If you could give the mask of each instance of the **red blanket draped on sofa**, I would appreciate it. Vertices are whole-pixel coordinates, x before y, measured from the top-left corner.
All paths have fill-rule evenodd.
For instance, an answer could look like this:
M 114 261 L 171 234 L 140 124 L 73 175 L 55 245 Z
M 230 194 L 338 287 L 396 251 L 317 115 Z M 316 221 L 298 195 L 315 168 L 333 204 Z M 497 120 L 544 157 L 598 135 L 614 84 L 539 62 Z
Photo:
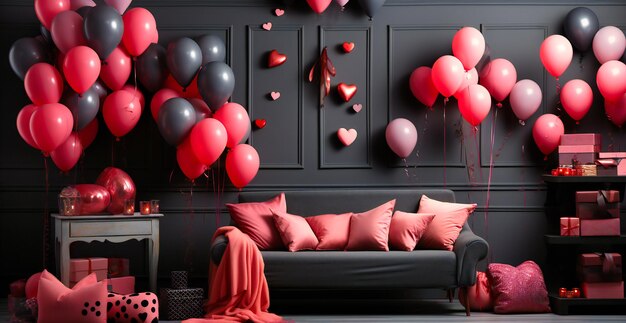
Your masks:
M 269 291 L 264 272 L 264 264 L 261 254 L 254 242 L 237 228 L 230 226 L 218 228 L 212 240 L 221 235 L 225 235 L 229 242 L 219 265 L 217 266 L 210 260 L 209 279 L 209 301 L 207 305 L 205 318 L 184 320 L 183 323 L 232 322 L 245 322 L 249 321 L 262 323 L 283 321 L 281 317 L 268 312 L 269 304 Z

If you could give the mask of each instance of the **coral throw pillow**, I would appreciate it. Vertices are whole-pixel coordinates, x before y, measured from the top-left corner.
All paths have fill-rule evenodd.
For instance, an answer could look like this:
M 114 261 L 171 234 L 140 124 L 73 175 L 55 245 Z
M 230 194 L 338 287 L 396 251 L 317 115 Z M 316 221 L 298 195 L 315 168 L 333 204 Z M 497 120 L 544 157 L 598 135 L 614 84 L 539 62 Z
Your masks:
M 107 312 L 108 322 L 125 323 L 137 322 L 156 323 L 159 321 L 158 316 L 159 303 L 156 294 L 148 292 L 143 293 L 136 293 L 125 295 L 113 293 L 109 293 L 107 299 Z
M 435 215 L 418 244 L 420 249 L 435 249 L 452 250 L 453 246 L 461 231 L 464 224 L 469 216 L 476 208 L 476 204 L 467 204 L 444 202 L 428 198 L 426 195 L 422 195 L 419 206 L 418 213 L 434 213 Z
M 272 210 L 275 224 L 278 230 L 284 245 L 289 251 L 294 252 L 302 250 L 315 250 L 318 244 L 318 240 L 315 234 L 304 217 L 298 215 L 294 215 L 284 212 L 276 211 Z
M 505 264 L 489 264 L 487 274 L 491 285 L 494 304 L 494 312 L 502 314 L 509 313 L 541 313 L 550 312 L 549 299 L 542 272 L 538 265 L 532 261 L 527 261 L 516 267 Z
M 395 211 L 391 219 L 389 234 L 389 245 L 391 249 L 407 251 L 411 251 L 415 249 L 417 243 L 425 232 L 427 227 L 435 216 L 435 214 L 429 213 L 410 213 L 399 211 Z
M 97 282 L 96 274 L 92 273 L 78 282 L 72 289 L 69 289 L 54 276 L 44 269 L 39 282 L 37 299 L 38 305 L 38 323 L 48 323 L 69 322 L 78 323 L 82 322 L 89 323 L 106 322 L 107 318 L 106 298 L 107 294 L 107 287 L 105 281 Z
M 470 310 L 475 311 L 491 311 L 493 308 L 493 301 L 491 295 L 491 285 L 485 272 L 477 272 L 476 279 L 476 284 L 467 288 L 468 289 L 461 288 L 459 292 L 459 299 L 462 305 L 466 308 L 467 300 L 469 299 Z
M 327 214 L 307 217 L 306 220 L 313 231 L 319 242 L 315 250 L 344 250 L 348 242 L 348 238 L 350 225 L 350 220 L 353 213 L 345 213 L 341 214 Z
M 390 224 L 392 215 L 396 200 L 394 199 L 379 206 L 371 210 L 361 213 L 354 213 L 351 218 L 347 245 L 345 250 L 370 250 L 389 251 L 388 242 Z
M 240 230 L 252 239 L 260 250 L 280 250 L 284 249 L 280 235 L 274 223 L 273 215 L 270 209 L 280 212 L 286 212 L 286 202 L 284 192 L 266 202 L 254 202 L 234 204 L 226 204 L 232 218 Z

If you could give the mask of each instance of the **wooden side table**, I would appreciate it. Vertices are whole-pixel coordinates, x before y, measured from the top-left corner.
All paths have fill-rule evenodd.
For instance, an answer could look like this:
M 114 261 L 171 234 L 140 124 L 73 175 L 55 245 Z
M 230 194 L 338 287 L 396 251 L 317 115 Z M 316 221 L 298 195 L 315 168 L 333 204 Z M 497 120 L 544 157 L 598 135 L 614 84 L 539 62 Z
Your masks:
M 97 215 L 63 216 L 56 214 L 52 214 L 55 225 L 55 253 L 56 267 L 60 271 L 61 281 L 69 287 L 70 267 L 70 245 L 77 241 L 90 242 L 94 241 L 119 243 L 134 239 L 139 241 L 145 239 L 149 239 L 147 253 L 149 265 L 149 283 L 151 292 L 156 292 L 156 284 L 159 253 L 159 221 L 163 214 L 142 215 L 136 213 L 132 215 Z

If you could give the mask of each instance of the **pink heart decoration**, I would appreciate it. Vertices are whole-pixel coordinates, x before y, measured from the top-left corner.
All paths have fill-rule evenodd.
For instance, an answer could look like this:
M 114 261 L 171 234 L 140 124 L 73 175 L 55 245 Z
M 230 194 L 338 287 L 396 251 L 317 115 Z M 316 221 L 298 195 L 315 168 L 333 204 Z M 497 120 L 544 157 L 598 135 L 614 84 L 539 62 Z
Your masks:
M 110 6 L 114 7 L 120 14 L 121 15 L 123 15 L 126 10 L 129 6 L 132 1 L 133 0 L 105 0 L 104 2 Z
M 285 11 L 281 9 L 275 9 L 275 15 L 279 17 L 283 15 L 284 15 Z
M 270 22 L 266 22 L 268 23 L 264 23 L 262 26 L 263 29 L 269 31 L 272 29 L 272 23 Z
M 353 110 L 357 113 L 361 111 L 362 109 L 362 104 L 354 104 L 352 107 Z
M 354 129 L 350 129 L 348 130 L 344 128 L 340 128 L 337 132 L 337 135 L 339 139 L 345 146 L 349 146 L 350 145 L 356 140 L 357 136 L 357 131 Z
M 278 100 L 280 98 L 281 94 L 280 92 L 271 92 L 270 95 L 273 101 L 274 100 Z

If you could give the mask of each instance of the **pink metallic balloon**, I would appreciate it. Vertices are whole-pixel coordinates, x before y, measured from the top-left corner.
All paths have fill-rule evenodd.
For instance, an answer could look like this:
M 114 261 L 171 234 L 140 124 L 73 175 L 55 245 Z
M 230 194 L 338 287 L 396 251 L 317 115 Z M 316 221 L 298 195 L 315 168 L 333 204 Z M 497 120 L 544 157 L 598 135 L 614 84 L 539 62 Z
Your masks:
M 101 213 L 105 211 L 109 205 L 111 201 L 111 197 L 109 191 L 104 187 L 99 185 L 93 184 L 78 184 L 73 187 L 79 192 L 80 196 L 81 205 L 80 209 L 82 214 L 96 214 Z
M 125 199 L 135 199 L 136 190 L 134 182 L 128 174 L 119 168 L 111 167 L 106 167 L 96 180 L 96 184 L 104 187 L 109 191 L 111 202 L 107 208 L 108 212 L 115 214 L 120 214 L 123 212 Z

